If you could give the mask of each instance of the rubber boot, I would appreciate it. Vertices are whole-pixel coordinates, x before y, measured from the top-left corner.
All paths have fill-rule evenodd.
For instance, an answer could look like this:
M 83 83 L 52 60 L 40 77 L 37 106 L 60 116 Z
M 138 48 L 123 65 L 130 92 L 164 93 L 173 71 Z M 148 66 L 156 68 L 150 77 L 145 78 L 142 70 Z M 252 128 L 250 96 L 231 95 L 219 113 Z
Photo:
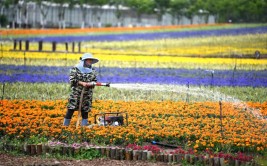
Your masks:
M 81 126 L 87 126 L 88 124 L 88 119 L 82 119 Z
M 68 119 L 64 118 L 63 125 L 64 126 L 69 126 L 71 119 Z

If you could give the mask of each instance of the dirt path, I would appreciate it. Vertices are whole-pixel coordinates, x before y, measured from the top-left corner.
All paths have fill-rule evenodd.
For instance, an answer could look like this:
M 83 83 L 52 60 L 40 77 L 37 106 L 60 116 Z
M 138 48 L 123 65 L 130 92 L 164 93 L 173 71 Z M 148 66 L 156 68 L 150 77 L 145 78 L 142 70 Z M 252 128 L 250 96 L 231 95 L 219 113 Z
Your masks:
M 1 152 L 0 157 L 0 166 L 103 166 L 114 166 L 112 165 L 119 166 L 164 166 L 169 165 L 169 164 L 161 162 L 156 162 L 158 163 L 147 161 L 135 161 L 117 160 L 105 159 L 105 158 L 90 160 L 67 160 L 44 158 L 40 157 L 24 156 L 15 156 L 8 154 L 2 154 Z

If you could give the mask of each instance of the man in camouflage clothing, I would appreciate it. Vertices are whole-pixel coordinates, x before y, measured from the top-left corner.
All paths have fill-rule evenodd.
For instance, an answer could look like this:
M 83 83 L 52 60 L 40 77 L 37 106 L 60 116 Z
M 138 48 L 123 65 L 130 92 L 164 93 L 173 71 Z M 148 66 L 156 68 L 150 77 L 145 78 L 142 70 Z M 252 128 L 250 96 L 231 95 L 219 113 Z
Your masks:
M 93 57 L 93 55 L 89 53 L 85 53 L 80 59 L 80 62 L 70 70 L 69 80 L 70 80 L 71 91 L 68 102 L 67 111 L 66 115 L 65 116 L 63 124 L 64 126 L 68 126 L 70 123 L 72 117 L 75 110 L 79 109 L 80 103 L 81 101 L 81 111 L 82 121 L 81 126 L 85 126 L 88 125 L 88 112 L 91 112 L 93 94 L 94 82 L 98 81 L 97 80 L 96 75 L 96 71 L 92 68 L 92 64 L 97 63 L 99 60 Z

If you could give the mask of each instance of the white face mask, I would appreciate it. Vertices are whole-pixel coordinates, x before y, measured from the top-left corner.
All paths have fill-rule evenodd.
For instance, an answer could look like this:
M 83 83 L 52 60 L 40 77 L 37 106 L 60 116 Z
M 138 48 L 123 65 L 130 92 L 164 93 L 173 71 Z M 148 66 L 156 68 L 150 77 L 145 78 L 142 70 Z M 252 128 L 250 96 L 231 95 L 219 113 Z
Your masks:
M 82 73 L 91 73 L 92 71 L 92 69 L 91 66 L 92 68 L 91 64 L 90 64 L 86 66 L 85 61 L 80 60 L 80 61 L 76 66 L 81 72 Z

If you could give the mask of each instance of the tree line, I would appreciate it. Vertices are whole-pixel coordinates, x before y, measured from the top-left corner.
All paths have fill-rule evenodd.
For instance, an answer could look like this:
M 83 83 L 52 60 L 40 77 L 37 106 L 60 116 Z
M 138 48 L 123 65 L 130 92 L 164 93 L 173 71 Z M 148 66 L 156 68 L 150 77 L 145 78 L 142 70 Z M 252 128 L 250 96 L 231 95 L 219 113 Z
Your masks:
M 14 21 L 16 18 L 16 12 L 19 11 L 24 19 L 25 23 L 27 20 L 27 12 L 29 4 L 33 4 L 37 6 L 41 13 L 42 17 L 41 23 L 44 28 L 48 10 L 48 8 L 54 5 L 58 6 L 59 11 L 58 16 L 59 21 L 64 21 L 65 13 L 66 8 L 79 7 L 82 13 L 82 20 L 81 27 L 84 27 L 85 20 L 87 13 L 88 6 L 93 7 L 92 9 L 100 8 L 105 5 L 113 6 L 116 10 L 116 16 L 119 21 L 122 16 L 122 7 L 126 7 L 135 12 L 137 20 L 141 20 L 143 14 L 156 14 L 159 23 L 161 22 L 163 15 L 167 13 L 171 15 L 173 19 L 179 20 L 183 17 L 187 17 L 191 21 L 195 15 L 208 19 L 210 15 L 215 16 L 215 23 L 233 22 L 237 23 L 246 22 L 246 23 L 253 22 L 267 22 L 267 0 L 45 0 L 47 1 L 39 0 L 0 0 L 0 17 L 1 25 L 4 25 L 5 19 L 3 12 L 6 9 L 10 11 Z

